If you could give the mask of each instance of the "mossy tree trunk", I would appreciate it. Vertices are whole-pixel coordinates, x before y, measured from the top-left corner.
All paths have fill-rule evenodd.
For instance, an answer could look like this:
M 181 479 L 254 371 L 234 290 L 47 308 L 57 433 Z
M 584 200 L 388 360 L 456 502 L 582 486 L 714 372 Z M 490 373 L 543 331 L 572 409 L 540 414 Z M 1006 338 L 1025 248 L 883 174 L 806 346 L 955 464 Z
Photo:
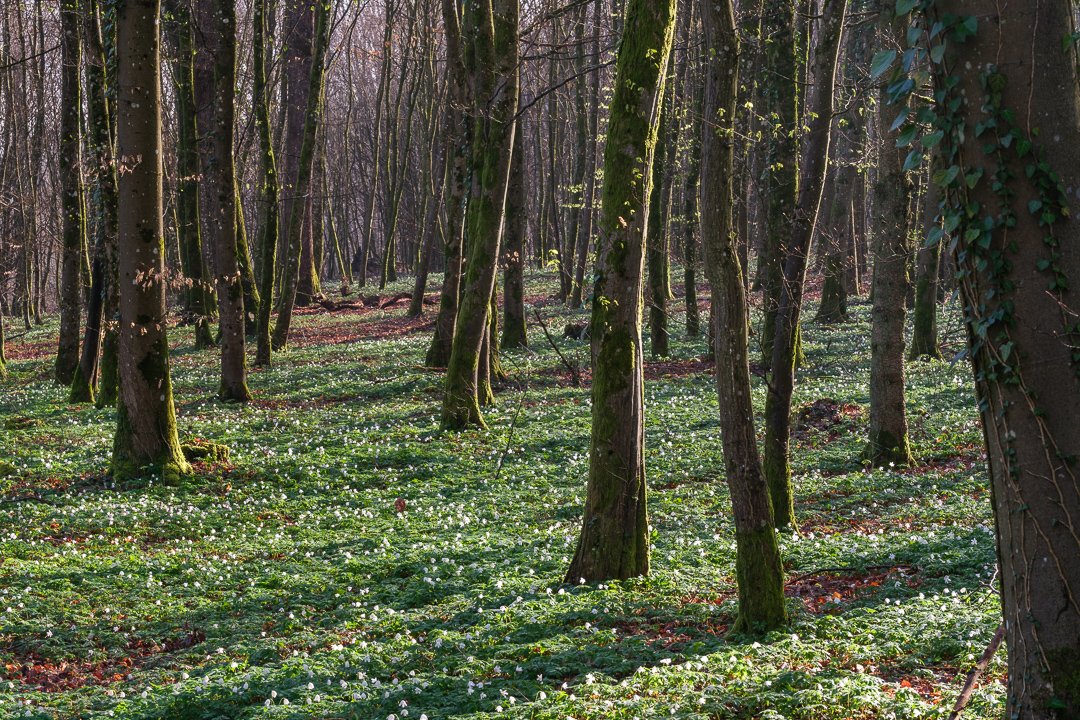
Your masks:
M 0 379 L 7 377 L 7 367 L 5 329 L 3 309 L 4 308 L 0 307 Z
M 665 195 L 665 177 L 667 173 L 667 151 L 672 100 L 669 93 L 665 93 L 662 102 L 652 165 L 651 193 L 648 206 L 649 212 L 647 233 L 649 240 L 646 250 L 648 277 L 650 352 L 653 358 L 669 356 L 667 259 L 666 244 L 667 226 Z
M 789 448 L 791 410 L 798 350 L 798 335 L 809 248 L 818 218 L 828 161 L 834 100 L 834 81 L 839 45 L 846 13 L 846 0 L 826 0 L 823 5 L 821 27 L 817 40 L 813 65 L 814 88 L 808 120 L 798 198 L 790 226 L 790 236 L 786 244 L 772 349 L 765 412 L 764 469 L 772 500 L 775 524 L 779 528 L 792 528 L 795 523 Z
M 515 132 L 510 184 L 507 193 L 505 219 L 506 226 L 505 249 L 503 253 L 504 275 L 504 291 L 503 295 L 504 315 L 502 327 L 501 345 L 503 349 L 528 346 L 524 299 L 524 249 L 526 214 L 525 179 L 524 175 L 525 161 L 523 133 Z
M 106 58 L 114 54 L 114 36 L 102 33 L 103 12 L 97 0 L 85 0 L 85 32 L 88 120 L 89 135 L 95 160 L 95 188 L 97 195 L 96 245 L 101 247 L 100 255 L 103 264 L 104 292 L 100 367 L 95 402 L 98 408 L 116 406 L 118 398 L 119 300 L 117 241 L 117 181 L 115 157 L 115 106 L 112 87 L 115 78 L 110 75 Z M 115 7 L 109 6 L 109 26 L 114 28 Z
M 518 61 L 518 0 L 497 0 L 489 3 L 467 3 L 462 26 L 467 76 L 471 82 L 472 108 L 471 189 L 467 211 L 468 256 L 448 367 L 443 401 L 442 426 L 446 429 L 461 429 L 471 425 L 485 426 L 480 413 L 480 402 L 487 397 L 489 385 L 481 382 L 480 374 L 484 340 L 489 334 L 489 317 L 496 278 L 510 168 L 513 153 L 518 101 L 517 65 Z
M 641 334 L 645 248 L 647 237 L 653 160 L 666 72 L 674 32 L 676 0 L 629 0 L 626 6 L 624 29 L 617 53 L 616 72 L 606 140 L 591 325 L 592 383 L 592 420 L 589 475 L 582 530 L 565 580 L 570 582 L 624 579 L 649 573 L 649 541 L 644 454 L 643 357 Z
M 743 273 L 738 254 L 737 233 L 733 224 L 734 127 L 737 85 L 738 45 L 732 0 L 700 2 L 707 55 L 703 133 L 701 145 L 701 229 L 706 268 L 712 290 L 714 348 L 716 359 L 716 376 L 727 483 L 731 493 L 736 535 L 736 575 L 740 609 L 734 629 L 753 632 L 772 630 L 786 623 L 782 563 L 775 532 L 769 491 L 764 479 L 756 439 L 749 369 L 747 306 Z
M 194 72 L 200 134 L 199 151 L 203 220 L 211 246 L 214 284 L 217 293 L 221 356 L 221 376 L 218 395 L 221 400 L 245 402 L 251 399 L 247 383 L 244 295 L 238 258 L 237 215 L 234 156 L 236 33 L 235 5 L 233 0 L 197 0 L 198 35 L 202 40 L 196 56 Z
M 267 48 L 270 43 L 267 19 L 267 0 L 254 0 L 253 15 L 253 71 L 254 75 L 253 96 L 256 130 L 259 139 L 260 161 L 260 216 L 258 233 L 260 253 L 259 292 L 261 300 L 258 308 L 256 322 L 256 366 L 270 365 L 272 355 L 270 324 L 273 304 L 275 271 L 279 230 L 277 166 L 270 122 L 270 100 L 267 82 L 268 63 Z
M 466 110 L 470 103 L 469 87 L 466 80 L 462 42 L 460 9 L 456 0 L 442 0 L 447 72 L 447 114 L 445 143 L 447 150 L 446 190 L 447 224 L 444 239 L 444 276 L 433 337 L 425 358 L 425 364 L 430 367 L 446 367 L 449 363 L 457 316 L 463 267 L 464 215 L 466 199 L 471 124 Z
M 93 0 L 83 0 L 80 10 L 82 14 L 81 26 L 85 61 L 87 150 L 91 157 L 86 167 L 89 186 L 87 207 L 92 210 L 93 257 L 86 319 L 79 365 L 73 379 L 69 396 L 70 402 L 93 402 L 97 393 L 103 329 L 110 326 L 115 335 L 115 318 L 106 318 L 106 307 L 116 293 L 115 270 L 115 179 L 113 175 L 110 120 L 105 99 L 104 59 L 101 47 L 97 2 Z M 112 380 L 115 388 L 115 369 Z
M 77 0 L 60 0 L 61 39 L 61 92 L 58 161 L 63 169 L 61 173 L 62 245 L 60 284 L 59 289 L 60 330 L 54 370 L 56 382 L 68 386 L 72 384 L 79 362 L 81 271 L 84 260 L 85 228 L 82 200 L 81 121 L 82 96 L 80 83 L 81 51 Z
M 311 186 L 318 129 L 322 114 L 325 73 L 325 59 L 330 27 L 329 9 L 324 2 L 316 2 L 314 9 L 315 16 L 314 41 L 311 56 L 310 73 L 307 81 L 306 112 L 302 117 L 301 141 L 295 183 L 291 188 L 292 196 L 288 204 L 286 243 L 288 249 L 281 295 L 281 305 L 272 340 L 272 348 L 278 351 L 287 345 L 293 310 L 295 305 L 300 271 L 302 238 L 305 222 L 310 215 L 305 211 Z
M 910 360 L 941 359 L 942 355 L 938 340 L 938 300 L 940 265 L 943 234 L 931 233 L 934 227 L 941 227 L 938 221 L 940 194 L 938 186 L 932 181 L 926 189 L 926 198 L 923 204 L 923 227 L 928 232 L 919 234 L 919 244 L 916 256 L 916 276 L 912 336 L 908 356 Z M 939 164 L 933 161 L 930 167 L 934 168 Z
M 240 180 L 238 175 L 234 170 L 235 246 L 235 254 L 238 268 L 239 280 L 242 289 L 244 306 L 243 321 L 246 335 L 251 336 L 255 335 L 255 321 L 261 305 L 261 300 L 254 268 L 254 264 L 251 254 L 240 188 Z
M 687 165 L 683 188 L 683 252 L 685 300 L 685 328 L 688 337 L 697 337 L 700 333 L 700 314 L 698 306 L 697 285 L 698 244 L 701 225 L 698 199 L 701 174 L 701 142 L 704 125 L 702 119 L 705 83 L 698 75 L 697 68 L 701 61 L 699 53 L 694 56 L 687 64 L 686 82 L 688 87 L 695 87 L 687 118 L 690 125 L 688 136 Z M 740 265 L 740 272 L 744 270 Z
M 584 179 L 583 206 L 575 266 L 574 280 L 569 301 L 570 307 L 576 309 L 582 307 L 585 298 L 586 282 L 586 274 L 595 226 L 597 187 L 596 176 L 597 172 L 598 138 L 600 130 L 600 88 L 601 72 L 592 71 L 588 97 L 588 136 L 591 140 L 587 145 L 588 160 Z M 597 68 L 601 62 L 600 37 L 603 21 L 604 4 L 603 0 L 593 0 L 594 10 L 592 43 L 590 64 Z
M 170 374 L 166 311 L 162 193 L 162 171 L 159 0 L 123 0 L 117 11 L 117 156 L 125 167 L 118 180 L 118 253 L 120 300 L 119 366 L 120 391 L 112 463 L 113 477 L 121 481 L 150 472 L 171 483 L 191 469 L 183 457 L 178 440 Z
M 1080 186 L 1080 111 L 1076 45 L 1070 41 L 1063 52 L 1063 33 L 1074 26 L 1074 5 L 1066 0 L 999 4 L 983 0 L 940 0 L 934 21 L 950 17 L 978 17 L 977 33 L 961 45 L 950 40 L 943 59 L 951 85 L 938 84 L 936 111 L 946 120 L 940 149 L 947 184 L 944 210 L 951 221 L 958 280 L 988 458 L 998 547 L 999 581 L 1008 657 L 1005 717 L 1027 720 L 1080 717 L 1080 484 L 1075 460 L 1080 454 L 1080 394 L 1076 287 L 1080 287 L 1080 237 L 1075 189 Z M 992 122 L 987 133 L 969 131 Z
M 776 331 L 776 314 L 780 300 L 783 261 L 790 238 L 798 185 L 797 101 L 795 43 L 795 3 L 791 0 L 764 0 L 761 35 L 769 40 L 765 45 L 765 66 L 761 82 L 766 112 L 772 127 L 767 127 L 768 143 L 765 163 L 768 170 L 766 181 L 766 228 L 758 261 L 758 276 L 762 292 L 763 321 L 759 337 L 763 365 L 768 366 L 772 360 L 772 346 Z

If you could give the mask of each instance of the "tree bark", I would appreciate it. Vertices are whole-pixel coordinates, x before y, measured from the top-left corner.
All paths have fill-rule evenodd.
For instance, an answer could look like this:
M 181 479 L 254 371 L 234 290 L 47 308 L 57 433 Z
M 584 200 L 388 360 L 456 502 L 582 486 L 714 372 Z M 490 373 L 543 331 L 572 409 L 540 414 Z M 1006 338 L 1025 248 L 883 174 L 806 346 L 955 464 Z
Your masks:
M 457 0 L 443 0 L 443 17 L 446 51 L 449 117 L 446 124 L 447 170 L 447 227 L 444 246 L 444 276 L 433 338 L 426 355 L 425 364 L 430 367 L 446 367 L 449 363 L 457 318 L 463 266 L 462 257 L 464 234 L 464 221 L 471 127 L 467 108 L 471 103 L 465 72 L 461 27 L 461 15 Z
M 214 283 L 218 300 L 221 359 L 221 375 L 218 396 L 222 400 L 244 402 L 252 399 L 247 384 L 244 295 L 239 266 L 234 151 L 236 52 L 236 21 L 234 0 L 197 0 L 199 38 L 203 39 L 195 59 L 195 82 L 198 116 L 202 214 L 212 250 Z
M 270 123 L 270 99 L 267 84 L 267 73 L 268 67 L 267 46 L 272 45 L 267 20 L 267 0 L 254 0 L 253 17 L 253 71 L 254 75 L 253 100 L 255 107 L 255 125 L 259 138 L 260 160 L 260 203 L 259 246 L 261 251 L 259 281 L 259 293 L 261 298 L 256 321 L 256 366 L 270 365 L 272 356 L 270 324 L 274 296 L 276 257 L 279 230 L 277 166 Z
M 172 484 L 191 469 L 182 454 L 178 440 L 169 366 L 169 352 L 166 330 L 164 243 L 162 220 L 162 174 L 159 0 L 124 0 L 117 12 L 117 159 L 124 172 L 119 172 L 118 243 L 120 300 L 119 368 L 120 390 L 111 472 L 117 481 L 147 476 L 148 472 Z
M 828 166 L 836 63 L 846 10 L 846 0 L 826 0 L 823 5 L 821 30 L 816 46 L 814 65 L 814 92 L 808 120 L 798 198 L 790 228 L 790 237 L 785 248 L 782 277 L 773 339 L 765 414 L 764 470 L 771 493 L 775 524 L 779 528 L 789 528 L 795 525 L 789 448 L 791 407 L 794 387 L 798 334 L 809 247 L 818 219 L 825 174 Z
M 59 137 L 58 161 L 61 165 L 61 203 L 63 216 L 62 239 L 62 267 L 60 281 L 60 330 L 55 366 L 55 381 L 62 385 L 71 386 L 79 363 L 81 271 L 85 241 L 85 225 L 82 206 L 81 116 L 82 98 L 80 83 L 81 53 L 77 0 L 61 0 L 61 111 Z
M 629 0 L 626 6 L 624 33 L 619 46 L 604 158 L 596 274 L 591 320 L 592 388 L 592 422 L 588 484 L 582 531 L 565 580 L 570 582 L 624 579 L 649 573 L 649 547 L 644 456 L 643 358 L 641 332 L 642 314 L 642 286 L 652 178 L 652 165 L 667 65 L 673 38 L 676 4 L 674 0 Z
M 1080 454 L 1080 394 L 1076 289 L 1080 284 L 1080 226 L 1075 218 L 1075 189 L 1080 186 L 1080 117 L 1076 46 L 1070 39 L 1063 51 L 1062 37 L 1073 25 L 1073 4 L 1064 0 L 999 4 L 985 0 L 940 0 L 930 21 L 977 16 L 977 32 L 960 45 L 949 38 L 939 76 L 936 109 L 944 136 L 939 146 L 946 175 L 945 226 L 952 236 L 977 397 L 987 447 L 997 539 L 1001 602 L 1009 655 L 1005 716 L 1023 720 L 1080 717 L 1080 486 L 1075 461 Z
M 718 1 L 704 0 L 700 5 L 708 53 L 705 93 L 702 109 L 704 119 L 701 147 L 701 231 L 712 295 L 714 348 L 716 359 L 716 379 L 727 482 L 730 489 L 736 533 L 736 574 L 740 609 L 734 629 L 741 631 L 768 631 L 786 623 L 782 563 L 775 532 L 769 491 L 764 478 L 756 440 L 749 368 L 747 303 L 732 213 L 733 198 L 734 146 L 733 122 L 737 91 L 738 43 L 731 0 Z
M 472 184 L 467 214 L 469 254 L 447 372 L 442 415 L 443 429 L 461 429 L 471 425 L 486 427 L 480 414 L 481 386 L 480 370 L 484 339 L 489 332 L 489 316 L 500 247 L 510 167 L 512 160 L 518 101 L 517 69 L 518 59 L 518 0 L 497 0 L 489 4 L 467 3 L 464 21 L 468 75 L 473 85 L 471 169 Z
M 292 315 L 296 300 L 301 260 L 301 244 L 303 240 L 304 224 L 308 217 L 305 208 L 311 187 L 316 139 L 323 107 L 322 99 L 325 76 L 325 59 L 329 29 L 329 9 L 326 4 L 319 2 L 315 4 L 315 38 L 312 52 L 306 99 L 306 112 L 303 116 L 303 122 L 295 183 L 291 188 L 292 195 L 288 204 L 286 243 L 288 252 L 281 295 L 281 305 L 271 344 L 273 349 L 280 350 L 287 345 Z
M 504 314 L 501 342 L 502 349 L 528 346 L 524 299 L 524 251 L 526 204 L 524 174 L 525 164 L 523 132 L 515 132 L 510 184 L 507 194 L 505 218 L 506 228 L 506 248 L 503 254 L 504 272 L 504 291 L 503 296 Z

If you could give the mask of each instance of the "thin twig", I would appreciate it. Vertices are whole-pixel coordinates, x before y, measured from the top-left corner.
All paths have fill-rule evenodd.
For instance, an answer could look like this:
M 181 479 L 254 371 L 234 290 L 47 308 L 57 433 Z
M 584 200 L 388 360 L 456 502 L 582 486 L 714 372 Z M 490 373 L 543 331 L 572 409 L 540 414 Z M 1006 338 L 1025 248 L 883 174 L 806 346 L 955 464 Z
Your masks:
M 523 390 L 509 428 L 507 433 L 506 444 L 498 460 L 493 480 L 498 481 L 505 459 L 509 452 L 516 427 L 527 397 L 529 389 L 529 382 L 531 374 L 531 364 L 527 363 Z
M 976 664 L 969 673 L 963 688 L 950 715 L 948 720 L 956 720 L 968 704 L 973 693 L 976 682 L 989 664 L 1003 640 L 1004 634 L 1004 625 L 1000 623 L 993 637 Z
M 571 374 L 572 383 L 574 387 L 581 387 L 581 382 L 580 373 L 576 364 L 571 364 L 563 354 L 551 335 L 547 326 L 540 314 L 538 309 L 534 308 L 534 315 L 546 338 L 551 347 L 555 350 L 562 363 Z

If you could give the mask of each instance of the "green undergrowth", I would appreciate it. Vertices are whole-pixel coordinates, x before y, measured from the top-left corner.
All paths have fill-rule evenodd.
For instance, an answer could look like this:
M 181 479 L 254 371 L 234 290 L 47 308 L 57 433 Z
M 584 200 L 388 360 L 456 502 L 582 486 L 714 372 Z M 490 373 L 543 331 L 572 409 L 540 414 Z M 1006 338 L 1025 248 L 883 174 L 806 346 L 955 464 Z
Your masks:
M 442 373 L 421 367 L 431 320 L 406 321 L 403 302 L 387 308 L 298 314 L 292 348 L 250 376 L 255 401 L 246 406 L 216 402 L 218 353 L 193 350 L 191 328 L 172 327 L 174 389 L 182 442 L 228 446 L 228 461 L 203 458 L 179 487 L 151 478 L 117 488 L 106 476 L 116 412 L 67 403 L 67 391 L 49 382 L 55 323 L 9 342 L 10 374 L 0 391 L 0 717 L 473 719 L 484 718 L 945 718 L 963 679 L 998 625 L 991 516 L 969 373 L 964 363 L 910 363 L 907 386 L 916 468 L 865 469 L 858 461 L 865 440 L 869 352 L 868 305 L 853 303 L 850 324 L 804 327 L 806 362 L 798 374 L 793 467 L 800 534 L 781 536 L 793 623 L 782 632 L 759 638 L 726 637 L 734 612 L 734 536 L 723 473 L 715 394 L 701 339 L 685 338 L 681 314 L 673 315 L 672 359 L 647 365 L 647 449 L 654 572 L 648 579 L 598 586 L 560 585 L 579 531 L 587 466 L 589 402 L 537 328 L 530 328 L 531 350 L 503 354 L 511 379 L 485 414 L 490 432 L 443 433 L 438 423 Z M 996 717 L 1003 698 L 1004 657 L 998 657 L 965 713 L 966 719 Z M 585 316 L 544 300 L 540 311 L 554 330 Z M 527 296 L 539 302 L 556 287 L 552 275 L 531 276 Z M 563 354 L 587 367 L 588 344 L 560 338 Z M 963 338 L 955 317 L 942 319 L 946 339 Z M 755 401 L 760 411 L 765 391 L 755 376 Z

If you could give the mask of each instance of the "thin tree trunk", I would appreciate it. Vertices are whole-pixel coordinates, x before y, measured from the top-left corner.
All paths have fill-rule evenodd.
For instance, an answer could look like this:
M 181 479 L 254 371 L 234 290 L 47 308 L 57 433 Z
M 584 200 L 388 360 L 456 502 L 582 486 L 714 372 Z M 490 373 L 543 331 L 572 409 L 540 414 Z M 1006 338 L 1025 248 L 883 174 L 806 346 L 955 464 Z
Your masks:
M 714 348 L 716 359 L 716 378 L 727 483 L 731 494 L 736 534 L 736 573 L 740 610 L 733 630 L 757 632 L 773 629 L 786 623 L 782 563 L 775 532 L 769 491 L 763 475 L 756 439 L 749 368 L 747 303 L 732 214 L 734 159 L 734 136 L 731 132 L 735 110 L 737 86 L 738 43 L 731 0 L 715 3 L 706 0 L 700 4 L 708 52 L 701 151 L 701 231 L 712 295 Z
M 270 99 L 267 84 L 267 70 L 269 61 L 266 50 L 273 40 L 269 37 L 267 18 L 267 0 L 254 0 L 253 61 L 255 74 L 253 96 L 255 107 L 255 122 L 260 144 L 260 197 L 261 215 L 259 229 L 259 245 L 261 252 L 259 277 L 261 302 L 258 310 L 256 326 L 257 346 L 255 362 L 257 366 L 268 366 L 272 360 L 270 322 L 273 303 L 277 245 L 279 224 L 277 167 L 270 124 Z
M 61 29 L 61 112 L 59 138 L 58 161 L 63 169 L 61 173 L 61 201 L 63 217 L 62 244 L 62 269 L 60 281 L 60 330 L 55 366 L 55 381 L 62 385 L 71 386 L 79 363 L 81 271 L 85 241 L 85 227 L 82 204 L 82 178 L 80 115 L 82 100 L 80 81 L 81 53 L 77 5 L 75 0 L 63 0 L 60 13 Z
M 818 218 L 825 175 L 828 164 L 836 63 L 846 10 L 846 0 L 824 0 L 822 23 L 814 64 L 815 87 L 804 150 L 798 200 L 790 226 L 791 232 L 786 248 L 776 318 L 765 412 L 764 470 L 771 494 L 775 525 L 779 528 L 792 528 L 795 523 L 789 448 L 791 407 L 794 388 L 798 335 L 809 245 Z
M 667 155 L 670 115 L 672 111 L 672 101 L 669 93 L 665 93 L 662 101 L 652 166 L 651 195 L 649 202 L 648 233 L 649 242 L 646 249 L 648 276 L 648 296 L 650 339 L 650 352 L 653 358 L 666 357 L 669 353 L 668 312 L 666 279 L 667 271 L 666 242 L 667 228 L 664 197 L 666 172 L 668 160 Z
M 467 107 L 471 102 L 465 72 L 461 14 L 457 0 L 443 0 L 443 19 L 446 50 L 448 93 L 448 114 L 445 143 L 448 155 L 447 178 L 447 228 L 444 245 L 444 276 L 440 298 L 440 305 L 432 341 L 426 354 L 425 364 L 430 367 L 446 367 L 449 363 L 458 314 L 460 289 L 463 269 L 462 255 L 464 236 L 464 222 L 471 127 Z
M 506 227 L 505 250 L 503 254 L 504 274 L 504 320 L 502 330 L 501 345 L 503 349 L 528 346 L 524 300 L 524 250 L 526 203 L 525 188 L 525 164 L 523 132 L 515 132 L 511 174 L 506 203 L 505 220 Z
M 221 400 L 245 402 L 251 399 L 246 380 L 244 297 L 238 258 L 237 215 L 234 156 L 236 32 L 235 3 L 231 0 L 197 0 L 198 34 L 202 41 L 195 59 L 194 73 L 200 135 L 199 148 L 202 214 L 211 248 L 213 278 L 217 296 L 221 355 L 221 374 L 218 395 Z
M 279 350 L 287 345 L 292 315 L 295 304 L 300 268 L 301 243 L 306 215 L 304 208 L 311 188 L 316 138 L 321 117 L 325 74 L 325 59 L 329 30 L 329 9 L 324 3 L 315 3 L 315 35 L 308 83 L 307 104 L 295 184 L 292 189 L 293 194 L 289 204 L 287 242 L 289 250 L 282 290 L 281 306 L 272 340 L 272 349 Z
M 213 286 L 208 277 L 202 239 L 199 192 L 200 174 L 194 74 L 194 27 L 189 4 L 181 0 L 166 0 L 166 8 L 172 18 L 165 26 L 175 58 L 173 66 L 174 90 L 176 101 L 176 222 L 182 270 L 188 284 L 185 294 L 185 308 L 194 326 L 195 348 L 207 348 L 216 345 L 209 326 L 215 309 Z

